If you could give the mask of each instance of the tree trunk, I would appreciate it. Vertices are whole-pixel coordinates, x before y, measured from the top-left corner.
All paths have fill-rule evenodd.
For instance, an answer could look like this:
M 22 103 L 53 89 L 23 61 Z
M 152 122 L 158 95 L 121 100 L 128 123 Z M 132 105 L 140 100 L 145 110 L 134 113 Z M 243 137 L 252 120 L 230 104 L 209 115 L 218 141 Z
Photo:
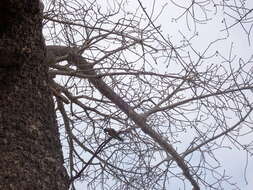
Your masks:
M 7 190 L 23 189 L 28 190 L 46 190 L 66 190 L 68 185 L 68 179 L 66 171 L 63 165 L 63 159 L 56 120 L 53 99 L 48 87 L 48 66 L 45 62 L 45 46 L 42 34 L 42 15 L 39 4 L 39 0 L 1 0 L 0 3 L 0 189 Z

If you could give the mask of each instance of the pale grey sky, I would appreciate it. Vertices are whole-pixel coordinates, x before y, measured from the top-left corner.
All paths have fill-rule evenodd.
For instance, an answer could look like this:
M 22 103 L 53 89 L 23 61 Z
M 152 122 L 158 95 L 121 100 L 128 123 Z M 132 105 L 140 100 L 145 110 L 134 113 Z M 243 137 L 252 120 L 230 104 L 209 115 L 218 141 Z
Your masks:
M 161 0 L 159 1 L 155 1 L 155 10 L 158 10 L 165 6 L 164 10 L 157 20 L 153 23 L 157 26 L 161 25 L 162 30 L 164 35 L 170 37 L 171 42 L 177 44 L 181 43 L 182 38 L 181 31 L 188 38 L 198 32 L 198 36 L 192 40 L 192 44 L 196 50 L 200 52 L 207 48 L 210 43 L 218 38 L 223 38 L 229 36 L 226 40 L 223 40 L 215 45 L 213 49 L 210 49 L 210 53 L 217 50 L 223 54 L 229 54 L 230 47 L 233 42 L 233 49 L 236 54 L 238 60 L 241 58 L 247 60 L 252 56 L 252 45 L 248 43 L 249 41 L 242 28 L 239 24 L 232 29 L 231 29 L 229 34 L 225 31 L 221 31 L 224 27 L 223 17 L 227 16 L 222 13 L 222 9 L 219 9 L 215 15 L 211 14 L 207 16 L 213 19 L 212 20 L 203 24 L 197 24 L 196 27 L 189 16 L 187 25 L 186 20 L 182 18 L 176 21 L 173 19 L 178 17 L 182 12 L 182 10 L 173 5 L 170 0 Z M 247 155 L 243 150 L 234 148 L 233 150 L 229 149 L 225 149 L 214 151 L 220 160 L 222 167 L 218 170 L 222 171 L 225 170 L 227 174 L 232 176 L 232 181 L 238 184 L 239 187 L 243 190 L 253 190 L 253 160 L 252 155 Z M 145 7 L 147 12 L 151 14 L 153 0 L 141 1 Z M 138 6 L 137 0 L 128 0 L 129 4 L 129 11 L 134 10 L 134 7 Z M 245 141 L 246 142 L 253 140 L 253 134 L 240 138 L 241 142 Z M 85 183 L 83 184 L 77 183 L 77 190 L 86 190 Z M 182 5 L 191 3 L 191 1 L 176 0 L 175 3 Z M 101 7 L 106 9 L 109 1 L 104 0 L 100 0 L 103 5 L 105 5 Z M 200 17 L 202 16 L 201 10 L 196 7 L 196 15 Z M 253 1 L 249 0 L 248 3 L 248 8 L 253 9 Z M 187 136 L 182 135 L 182 139 L 186 139 L 190 137 L 186 135 Z M 176 189 L 177 185 L 172 185 L 171 188 Z M 252 33 L 249 38 L 253 41 Z M 153 19 L 158 12 L 155 11 Z M 190 189 L 189 185 L 186 189 Z M 223 188 L 226 190 L 231 190 L 229 189 Z

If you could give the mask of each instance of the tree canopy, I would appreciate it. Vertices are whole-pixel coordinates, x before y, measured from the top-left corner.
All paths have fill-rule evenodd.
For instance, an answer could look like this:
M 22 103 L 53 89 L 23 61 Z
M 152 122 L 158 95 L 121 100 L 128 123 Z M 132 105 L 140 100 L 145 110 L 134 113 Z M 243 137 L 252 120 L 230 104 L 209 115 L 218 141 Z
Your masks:
M 44 0 L 44 35 L 47 46 L 47 61 L 50 65 L 49 73 L 52 79 L 49 87 L 54 95 L 55 107 L 60 127 L 66 166 L 70 174 L 72 189 L 76 189 L 75 182 L 80 181 L 89 189 L 167 189 L 172 188 L 189 189 L 190 185 L 194 190 L 203 189 L 238 189 L 242 187 L 236 179 L 232 178 L 223 158 L 228 150 L 243 150 L 237 158 L 251 160 L 252 146 L 253 72 L 251 42 L 252 44 L 252 15 L 253 5 L 251 1 L 233 0 L 180 1 L 166 0 L 161 1 L 121 0 L 108 1 L 100 0 L 89 1 L 85 0 Z M 123 141 L 110 137 L 103 129 L 114 128 Z M 247 184 L 247 161 L 245 161 L 244 177 Z

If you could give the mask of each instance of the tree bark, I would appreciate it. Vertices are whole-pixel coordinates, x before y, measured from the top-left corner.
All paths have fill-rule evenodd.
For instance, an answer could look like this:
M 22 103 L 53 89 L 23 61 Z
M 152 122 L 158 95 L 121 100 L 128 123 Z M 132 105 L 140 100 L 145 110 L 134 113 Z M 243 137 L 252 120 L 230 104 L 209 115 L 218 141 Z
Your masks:
M 39 5 L 39 0 L 1 0 L 0 3 L 0 189 L 8 190 L 23 189 L 27 190 L 31 189 L 50 190 L 64 190 L 68 189 L 68 178 L 67 173 L 63 165 L 63 159 L 54 109 L 54 103 L 48 85 L 48 66 L 44 60 L 46 55 L 44 40 L 42 34 L 42 12 Z

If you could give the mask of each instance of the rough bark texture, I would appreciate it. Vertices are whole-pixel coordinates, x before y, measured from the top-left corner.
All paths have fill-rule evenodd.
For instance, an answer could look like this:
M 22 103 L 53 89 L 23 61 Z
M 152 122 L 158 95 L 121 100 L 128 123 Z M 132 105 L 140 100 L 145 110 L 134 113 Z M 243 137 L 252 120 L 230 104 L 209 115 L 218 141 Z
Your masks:
M 68 179 L 66 171 L 63 165 L 63 160 L 59 138 L 52 97 L 48 88 L 48 65 L 44 62 L 45 56 L 45 47 L 42 34 L 41 15 L 41 10 L 39 10 L 39 0 L 1 0 L 0 3 L 0 189 L 7 190 L 23 189 L 28 190 L 46 190 L 67 190 Z

